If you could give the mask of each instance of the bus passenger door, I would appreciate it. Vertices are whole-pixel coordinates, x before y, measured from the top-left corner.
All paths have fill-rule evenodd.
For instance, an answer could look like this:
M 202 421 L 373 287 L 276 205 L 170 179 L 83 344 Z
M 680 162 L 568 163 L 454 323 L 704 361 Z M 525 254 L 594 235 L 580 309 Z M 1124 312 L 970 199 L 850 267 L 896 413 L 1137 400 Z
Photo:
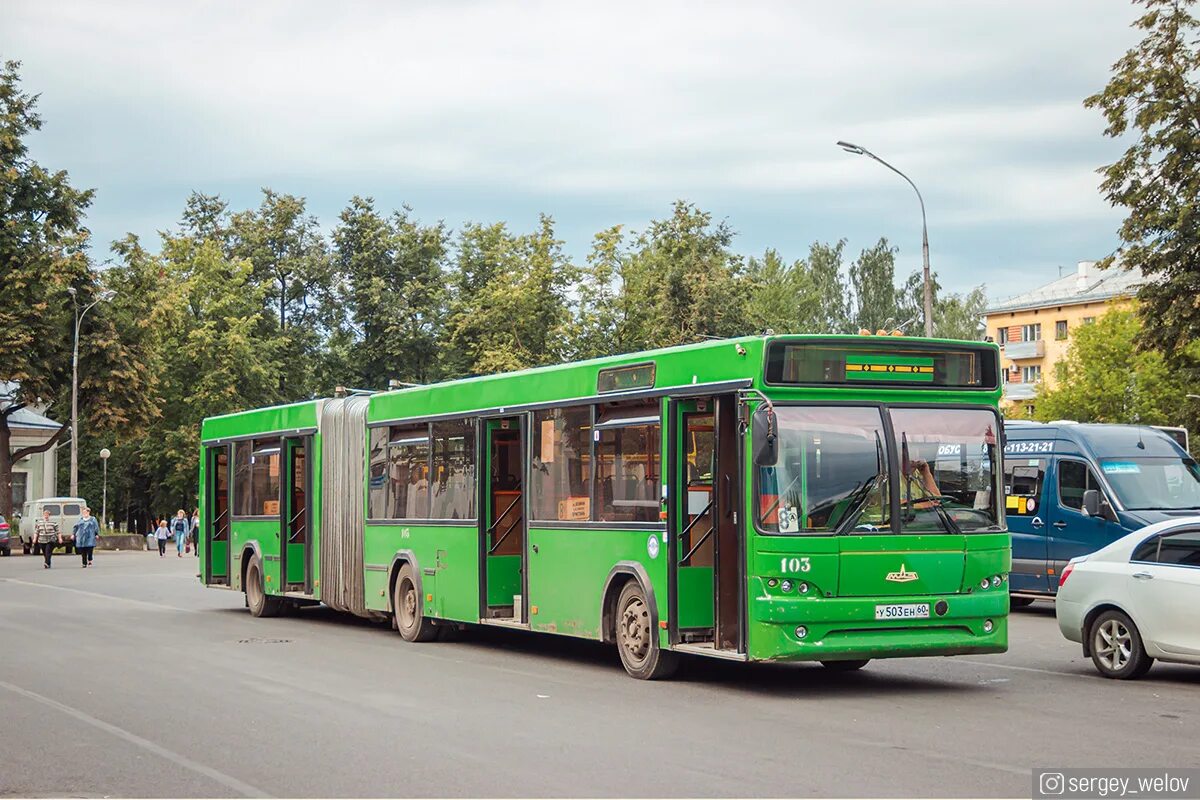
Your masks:
M 231 568 L 230 535 L 230 517 L 229 444 L 205 448 L 205 512 L 203 522 L 203 531 L 205 546 L 205 572 L 209 585 L 229 585 Z
M 483 427 L 483 451 L 487 458 L 486 468 L 482 470 L 483 482 L 482 512 L 479 516 L 480 521 L 482 601 L 481 619 L 519 624 L 528 619 L 524 601 L 526 594 L 524 492 L 525 459 L 522 417 L 485 420 Z
M 1052 590 L 1047 574 L 1049 501 L 1054 496 L 1047 485 L 1048 462 L 1046 458 L 1024 458 L 1017 455 L 1006 455 L 1004 462 L 1004 480 L 1007 523 L 1012 536 L 1012 567 L 1010 575 L 1010 591 L 1044 594 Z
M 311 594 L 311 539 L 309 527 L 310 509 L 308 444 L 312 437 L 294 437 L 284 439 L 284 465 L 282 494 L 285 500 L 283 511 L 280 515 L 282 528 L 281 540 L 287 544 L 281 549 L 284 590 Z
M 672 642 L 690 648 L 739 652 L 744 650 L 741 627 L 742 607 L 741 535 L 738 514 L 741 492 L 736 407 L 735 396 L 672 402 L 674 466 L 668 496 L 671 503 L 671 563 L 673 589 L 670 619 Z

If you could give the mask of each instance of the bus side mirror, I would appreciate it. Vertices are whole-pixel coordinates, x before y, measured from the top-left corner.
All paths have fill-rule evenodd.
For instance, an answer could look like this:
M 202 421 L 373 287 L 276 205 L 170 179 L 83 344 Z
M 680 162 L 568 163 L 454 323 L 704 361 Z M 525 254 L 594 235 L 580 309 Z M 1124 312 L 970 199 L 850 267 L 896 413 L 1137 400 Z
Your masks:
M 772 409 L 762 404 L 753 414 L 752 437 L 752 448 L 753 462 L 756 466 L 763 467 L 774 466 L 778 460 L 777 431 L 777 419 Z
M 1083 495 L 1083 509 L 1086 514 L 1093 517 L 1100 515 L 1100 496 L 1098 490 L 1086 490 Z

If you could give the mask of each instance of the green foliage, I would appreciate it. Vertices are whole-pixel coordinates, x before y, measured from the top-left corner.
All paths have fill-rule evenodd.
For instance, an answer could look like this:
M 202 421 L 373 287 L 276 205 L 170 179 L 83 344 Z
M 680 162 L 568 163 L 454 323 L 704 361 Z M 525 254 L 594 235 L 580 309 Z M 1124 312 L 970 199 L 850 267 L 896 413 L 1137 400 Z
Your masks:
M 1114 64 L 1111 78 L 1103 90 L 1085 100 L 1085 105 L 1101 110 L 1106 121 L 1105 135 L 1130 144 L 1120 158 L 1102 170 L 1101 191 L 1111 204 L 1125 208 L 1128 213 L 1118 232 L 1122 241 L 1119 263 L 1126 268 L 1139 268 L 1149 280 L 1139 294 L 1145 324 L 1143 343 L 1174 355 L 1200 334 L 1200 255 L 1200 39 L 1197 35 L 1200 25 L 1190 10 L 1195 0 L 1137 0 L 1146 10 L 1132 26 L 1144 33 L 1142 40 Z M 1111 256 L 1101 266 L 1107 266 L 1119 259 Z
M 1133 311 L 1113 310 L 1098 319 L 1094 324 L 1074 328 L 1067 357 L 1059 363 L 1058 382 L 1053 389 L 1041 388 L 1034 404 L 1038 420 L 1071 419 L 1082 422 L 1133 423 L 1156 425 L 1178 425 L 1185 419 L 1191 382 L 1186 374 L 1171 367 L 1160 352 L 1137 349 L 1136 342 L 1143 325 Z

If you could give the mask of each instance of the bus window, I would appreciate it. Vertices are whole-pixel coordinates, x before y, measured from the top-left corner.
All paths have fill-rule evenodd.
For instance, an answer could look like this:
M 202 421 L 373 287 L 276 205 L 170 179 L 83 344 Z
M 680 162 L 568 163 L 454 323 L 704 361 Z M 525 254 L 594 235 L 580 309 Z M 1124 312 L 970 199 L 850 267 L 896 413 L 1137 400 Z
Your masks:
M 591 520 L 590 482 L 591 406 L 544 410 L 534 414 L 533 443 L 531 458 L 533 519 L 540 520 L 585 521 Z
M 388 502 L 386 508 L 389 519 L 420 519 L 429 517 L 429 468 L 430 446 L 427 424 L 416 426 L 392 426 L 387 447 L 386 469 Z
M 431 517 L 438 519 L 473 519 L 475 515 L 475 424 L 467 419 L 433 423 L 433 444 L 434 482 Z
M 638 404 L 605 408 L 598 418 L 596 426 L 596 489 L 597 521 L 659 522 L 661 477 L 660 464 L 660 418 L 657 404 Z

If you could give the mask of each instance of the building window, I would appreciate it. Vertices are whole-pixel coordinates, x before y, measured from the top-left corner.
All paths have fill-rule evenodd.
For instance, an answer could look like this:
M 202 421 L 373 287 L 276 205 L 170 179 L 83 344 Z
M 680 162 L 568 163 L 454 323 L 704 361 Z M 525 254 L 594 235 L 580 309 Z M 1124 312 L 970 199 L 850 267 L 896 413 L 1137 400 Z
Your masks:
M 235 469 L 234 484 L 235 508 L 239 516 L 278 516 L 280 507 L 281 463 L 280 455 L 281 442 L 280 438 L 262 438 L 235 443 Z
M 1042 369 L 1040 365 L 1031 365 L 1022 367 L 1022 378 L 1024 383 L 1036 383 L 1040 381 Z
M 591 406 L 555 409 L 535 413 L 531 464 L 532 481 L 533 519 L 541 520 L 587 521 L 591 519 L 590 481 L 591 477 Z
M 997 332 L 997 342 L 1001 345 L 1007 344 L 1008 340 L 1008 327 L 1000 327 Z
M 1055 336 L 1056 340 L 1064 340 L 1068 338 L 1068 322 L 1065 320 L 1060 320 L 1055 322 Z
M 1041 340 L 1041 323 L 1034 323 L 1028 324 L 1022 326 L 1022 337 L 1021 341 L 1028 342 Z
M 28 472 L 11 472 L 12 486 L 12 507 L 17 510 L 26 502 L 28 490 Z
M 1095 316 L 1087 316 L 1082 319 L 1082 324 L 1086 325 L 1095 324 Z

